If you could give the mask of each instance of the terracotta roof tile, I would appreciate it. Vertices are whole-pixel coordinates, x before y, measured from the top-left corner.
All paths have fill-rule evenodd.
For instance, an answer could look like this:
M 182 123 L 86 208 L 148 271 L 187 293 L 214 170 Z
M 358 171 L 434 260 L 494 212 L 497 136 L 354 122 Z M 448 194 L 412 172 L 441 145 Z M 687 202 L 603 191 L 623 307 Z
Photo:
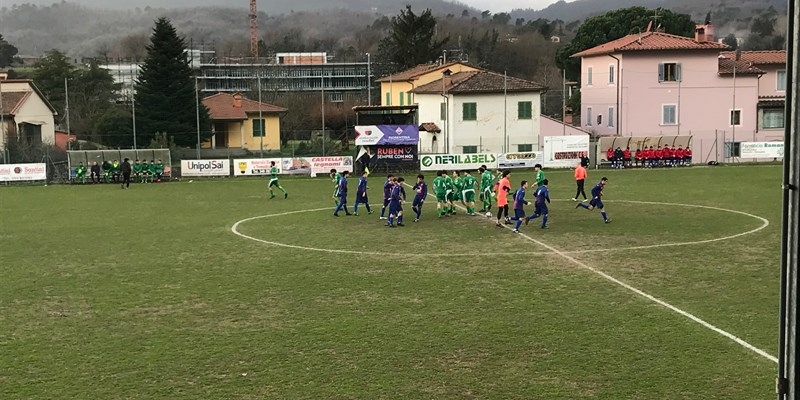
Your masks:
M 455 73 L 451 75 L 443 89 L 442 78 L 412 90 L 411 93 L 442 93 L 443 90 L 449 93 L 501 93 L 505 91 L 510 92 L 538 92 L 546 89 L 542 86 L 530 81 L 500 74 L 488 71 L 471 71 Z
M 21 106 L 24 102 L 30 95 L 33 92 L 29 91 L 17 91 L 13 92 L 3 92 L 1 98 L 2 96 L 2 104 L 0 104 L 0 115 L 15 115 L 19 106 Z
M 420 132 L 421 131 L 430 132 L 437 132 L 435 133 L 441 132 L 441 130 L 435 123 L 431 122 L 425 122 L 427 123 L 422 123 L 419 127 Z
M 235 95 L 226 93 L 220 93 L 204 98 L 202 101 L 209 111 L 209 115 L 212 120 L 231 120 L 233 121 L 244 120 L 248 118 L 247 113 L 258 113 L 260 108 L 262 113 L 278 113 L 288 111 L 285 108 L 266 103 L 261 103 L 242 97 L 241 107 L 235 107 Z
M 721 75 L 732 75 L 734 71 L 734 65 L 735 63 L 737 75 L 756 75 L 765 73 L 766 72 L 758 68 L 751 62 L 740 59 L 739 61 L 734 61 L 733 59 L 725 58 L 719 58 L 719 62 L 718 73 Z
M 451 62 L 444 64 L 433 63 L 429 64 L 422 64 L 403 71 L 377 79 L 377 82 L 381 82 L 398 81 L 398 82 L 412 80 L 427 73 L 435 70 L 449 67 L 460 63 L 461 64 L 468 65 L 463 62 L 458 61 L 454 62 Z
M 744 61 L 751 62 L 756 65 L 782 64 L 786 64 L 787 60 L 787 54 L 785 50 L 773 50 L 769 51 L 742 51 L 740 54 L 740 61 Z M 735 52 L 731 51 L 721 52 L 722 56 L 729 58 L 735 58 Z
M 698 42 L 691 38 L 669 34 L 661 32 L 648 32 L 641 34 L 631 34 L 619 39 L 608 42 L 572 55 L 572 57 L 581 57 L 610 54 L 615 53 L 637 51 L 676 50 L 726 50 L 730 48 L 726 45 L 715 42 Z

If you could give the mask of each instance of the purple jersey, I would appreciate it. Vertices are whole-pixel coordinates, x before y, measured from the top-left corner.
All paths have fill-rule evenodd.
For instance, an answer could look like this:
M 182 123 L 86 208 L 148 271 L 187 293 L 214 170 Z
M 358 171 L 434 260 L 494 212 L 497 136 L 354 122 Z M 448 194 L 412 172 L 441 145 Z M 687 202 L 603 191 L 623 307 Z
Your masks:
M 388 200 L 390 198 L 393 185 L 391 181 L 387 179 L 383 186 L 384 195 L 384 199 Z
M 362 193 L 366 192 L 367 188 L 367 178 L 362 176 L 359 180 L 359 182 L 357 190 L 358 193 Z
M 413 189 L 416 192 L 415 199 L 423 200 L 426 198 L 427 194 L 427 185 L 425 182 L 421 182 L 414 185 Z

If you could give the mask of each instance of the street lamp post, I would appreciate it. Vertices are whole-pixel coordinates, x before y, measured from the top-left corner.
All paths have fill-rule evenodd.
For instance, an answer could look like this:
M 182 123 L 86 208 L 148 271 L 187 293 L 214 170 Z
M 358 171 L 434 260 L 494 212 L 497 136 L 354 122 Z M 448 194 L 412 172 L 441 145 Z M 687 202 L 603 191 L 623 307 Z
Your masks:
M 197 137 L 196 150 L 196 156 L 199 160 L 201 156 L 200 153 L 200 123 L 199 100 L 198 79 L 195 75 L 195 81 L 196 103 L 196 133 Z
M 367 78 L 368 100 L 368 105 L 371 106 L 371 66 L 370 53 L 366 53 L 367 59 Z
M 263 158 L 264 144 L 265 128 L 265 124 L 263 120 L 262 113 L 262 98 L 261 75 L 261 67 L 259 63 L 259 67 L 257 71 L 258 91 L 259 114 L 260 148 L 260 157 Z

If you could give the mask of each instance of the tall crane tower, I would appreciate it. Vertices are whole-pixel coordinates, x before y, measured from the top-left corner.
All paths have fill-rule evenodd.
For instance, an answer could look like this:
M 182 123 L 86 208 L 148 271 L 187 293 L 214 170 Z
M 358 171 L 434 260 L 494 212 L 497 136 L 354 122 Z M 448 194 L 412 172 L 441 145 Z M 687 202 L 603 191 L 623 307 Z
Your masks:
M 250 48 L 251 54 L 254 58 L 258 58 L 258 35 L 257 12 L 257 0 L 249 0 L 249 19 L 250 41 Z

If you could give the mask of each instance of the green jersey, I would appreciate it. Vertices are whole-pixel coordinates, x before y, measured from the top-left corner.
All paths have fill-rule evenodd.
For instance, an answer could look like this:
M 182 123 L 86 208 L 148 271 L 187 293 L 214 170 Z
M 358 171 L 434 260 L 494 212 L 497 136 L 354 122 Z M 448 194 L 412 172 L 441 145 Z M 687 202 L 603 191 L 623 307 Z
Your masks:
M 433 185 L 435 193 L 442 194 L 443 194 L 447 191 L 446 185 L 445 178 L 440 176 L 437 176 L 433 181 Z
M 538 186 L 542 186 L 545 179 L 545 175 L 543 171 L 544 170 L 539 170 L 536 175 L 535 179 L 536 183 Z
M 444 177 L 446 191 L 452 191 L 454 186 L 454 182 L 452 178 L 450 176 L 445 176 L 447 177 Z
M 340 173 L 336 173 L 333 179 L 332 180 L 333 183 L 338 186 L 340 179 L 341 181 L 342 176 Z
M 156 174 L 163 174 L 164 170 L 164 164 L 162 163 L 156 163 L 154 169 Z
M 133 171 L 136 173 L 141 173 L 142 169 L 142 167 L 141 163 L 134 163 L 133 167 Z
M 279 173 L 278 168 L 273 166 L 273 167 L 270 168 L 270 175 L 272 180 L 276 180 L 278 179 L 278 175 Z
M 463 190 L 467 191 L 469 190 L 473 190 L 474 192 L 475 183 L 476 185 L 476 180 L 473 176 L 469 175 L 467 175 L 462 179 L 463 185 L 462 191 Z
M 121 167 L 119 163 L 120 162 L 114 162 L 111 167 L 111 170 L 114 172 L 119 172 Z
M 494 178 L 492 173 L 491 172 L 487 170 L 482 173 L 481 178 L 481 188 L 484 190 L 492 187 Z
M 463 190 L 463 181 L 461 177 L 457 177 L 453 179 L 453 182 L 454 190 L 460 192 Z
M 149 171 L 149 173 L 154 174 L 156 173 L 156 165 L 155 163 L 151 163 L 148 165 Z
M 140 171 L 143 173 L 149 173 L 150 169 L 150 165 L 146 163 L 142 163 L 140 167 Z
M 75 170 L 77 175 L 85 175 L 86 171 L 86 167 L 82 165 L 80 165 L 75 168 Z

